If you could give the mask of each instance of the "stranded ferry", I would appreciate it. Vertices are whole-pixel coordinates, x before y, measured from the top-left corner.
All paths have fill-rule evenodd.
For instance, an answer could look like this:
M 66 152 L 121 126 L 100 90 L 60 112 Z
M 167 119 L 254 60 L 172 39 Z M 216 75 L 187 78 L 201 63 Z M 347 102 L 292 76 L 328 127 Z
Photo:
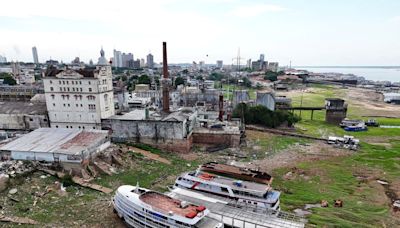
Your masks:
M 157 192 L 135 186 L 124 185 L 118 188 L 114 197 L 113 200 L 114 211 L 129 225 L 136 228 L 189 228 L 218 228 L 223 227 L 223 224 L 209 218 L 205 217 L 209 212 L 209 210 L 203 206 L 199 206 L 183 201 L 178 200 Z
M 253 206 L 276 210 L 280 210 L 279 204 L 280 192 L 272 189 L 269 184 L 263 184 L 250 181 L 246 181 L 241 179 L 234 179 L 204 172 L 200 169 L 180 175 L 175 182 L 174 187 L 209 193 L 215 195 L 226 197 L 236 200 L 240 203 L 252 204 Z

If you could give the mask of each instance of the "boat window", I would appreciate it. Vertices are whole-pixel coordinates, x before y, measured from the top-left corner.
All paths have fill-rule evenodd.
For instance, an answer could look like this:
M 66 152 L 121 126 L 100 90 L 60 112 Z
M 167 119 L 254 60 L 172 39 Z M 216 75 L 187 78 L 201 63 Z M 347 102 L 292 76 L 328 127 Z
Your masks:
M 225 187 L 223 187 L 221 188 L 222 192 L 229 193 L 228 189 Z

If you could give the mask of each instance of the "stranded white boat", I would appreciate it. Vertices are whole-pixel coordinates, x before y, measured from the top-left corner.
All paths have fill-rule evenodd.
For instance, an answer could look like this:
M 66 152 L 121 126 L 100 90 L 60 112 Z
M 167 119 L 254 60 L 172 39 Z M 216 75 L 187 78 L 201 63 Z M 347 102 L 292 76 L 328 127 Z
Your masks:
M 209 213 L 209 210 L 203 206 L 199 206 L 183 201 L 178 200 L 157 192 L 135 186 L 124 185 L 118 188 L 113 199 L 113 203 L 114 209 L 118 216 L 122 219 L 129 225 L 136 228 L 148 227 L 151 228 L 186 228 L 190 227 L 197 228 L 216 228 L 223 227 L 223 224 L 209 218 L 204 217 Z
M 249 181 L 239 180 L 207 173 L 199 170 L 189 172 L 181 175 L 176 179 L 174 187 L 189 189 L 191 190 L 209 193 L 220 196 L 226 197 L 237 200 L 240 203 L 252 204 L 254 206 L 276 210 L 280 210 L 279 204 L 280 192 L 274 190 L 267 184 L 262 184 Z

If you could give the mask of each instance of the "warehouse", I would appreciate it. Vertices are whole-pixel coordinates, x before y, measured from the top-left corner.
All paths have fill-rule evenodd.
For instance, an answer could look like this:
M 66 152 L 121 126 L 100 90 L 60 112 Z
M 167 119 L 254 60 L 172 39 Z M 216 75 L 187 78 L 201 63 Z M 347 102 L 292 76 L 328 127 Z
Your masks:
M 107 148 L 110 144 L 110 142 L 107 131 L 99 130 L 83 130 L 73 129 L 51 128 L 40 128 L 16 139 L 7 144 L 0 147 L 0 151 L 3 159 L 24 160 L 66 164 L 83 164 L 99 152 Z

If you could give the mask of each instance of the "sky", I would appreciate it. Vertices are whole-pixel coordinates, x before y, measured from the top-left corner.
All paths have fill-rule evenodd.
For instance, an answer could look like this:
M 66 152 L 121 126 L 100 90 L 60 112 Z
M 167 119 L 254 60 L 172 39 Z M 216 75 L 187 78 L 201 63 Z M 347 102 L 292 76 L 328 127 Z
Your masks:
M 223 60 L 225 64 L 232 64 L 239 51 L 244 65 L 247 59 L 257 60 L 262 53 L 267 61 L 277 61 L 282 65 L 288 65 L 291 61 L 294 66 L 319 66 L 350 65 L 354 66 L 381 65 L 400 65 L 400 0 L 204 0 L 57 0 L 10 0 L 1 2 L 0 15 L 0 55 L 6 56 L 8 60 L 33 62 L 31 47 L 36 45 L 41 63 L 50 58 L 70 63 L 76 56 L 87 63 L 91 58 L 96 63 L 102 46 L 108 58 L 112 57 L 113 49 L 133 53 L 135 58 L 145 58 L 148 53 L 153 53 L 156 62 L 162 61 L 162 40 L 168 43 L 168 63 L 187 63 L 203 61 L 214 64 L 218 60 Z

